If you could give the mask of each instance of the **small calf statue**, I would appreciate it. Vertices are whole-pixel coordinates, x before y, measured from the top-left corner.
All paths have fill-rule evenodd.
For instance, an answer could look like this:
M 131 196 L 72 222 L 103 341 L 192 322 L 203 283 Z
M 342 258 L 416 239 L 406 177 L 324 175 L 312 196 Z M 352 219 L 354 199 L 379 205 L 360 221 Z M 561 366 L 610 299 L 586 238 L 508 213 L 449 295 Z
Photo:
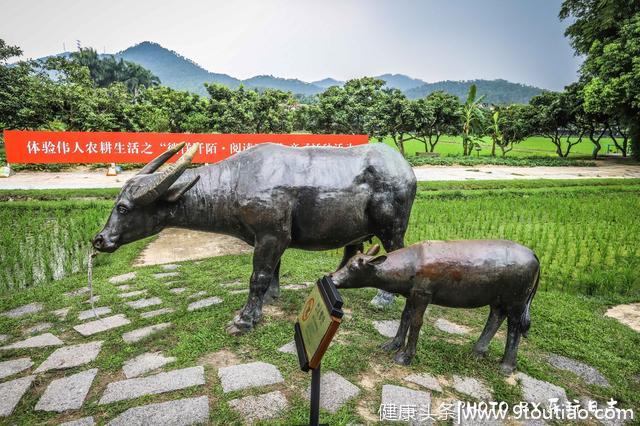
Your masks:
M 540 270 L 539 261 L 533 251 L 512 241 L 498 240 L 470 240 L 466 241 L 426 241 L 377 257 L 379 246 L 375 245 L 365 254 L 359 253 L 350 259 L 345 266 L 330 275 L 337 288 L 350 288 L 373 287 L 405 296 L 406 302 L 396 336 L 381 347 L 388 351 L 396 351 L 395 362 L 408 365 L 414 357 L 425 310 L 429 303 L 447 307 L 468 308 L 490 306 L 490 314 L 481 336 L 474 346 L 474 354 L 481 357 L 486 354 L 490 342 L 505 318 L 508 324 L 507 342 L 501 364 L 504 373 L 509 374 L 515 369 L 517 352 L 520 336 L 526 335 L 530 325 L 529 309 L 538 285 Z M 405 345 L 407 331 L 409 335 Z

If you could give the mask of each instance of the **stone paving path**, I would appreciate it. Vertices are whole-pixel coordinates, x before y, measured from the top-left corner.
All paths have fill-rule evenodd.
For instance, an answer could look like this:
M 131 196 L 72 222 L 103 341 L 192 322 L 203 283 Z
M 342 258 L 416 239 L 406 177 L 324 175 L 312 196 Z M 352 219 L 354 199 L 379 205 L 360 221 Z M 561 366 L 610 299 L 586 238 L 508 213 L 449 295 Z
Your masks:
M 110 314 L 112 312 L 110 307 L 96 307 L 94 311 L 94 309 L 90 309 L 83 311 L 79 312 L 78 316 L 78 320 L 83 321 L 88 319 L 95 318 L 98 316 L 102 316 Z
M 157 316 L 175 312 L 176 311 L 172 308 L 160 308 L 160 309 L 144 312 L 140 314 L 140 317 L 145 319 L 150 318 Z
M 248 396 L 241 398 L 231 400 L 227 403 L 231 408 L 238 412 L 247 422 L 254 422 L 260 420 L 265 420 L 274 419 L 278 417 L 288 408 L 289 404 L 284 394 L 278 390 L 264 394 L 255 396 Z
M 425 373 L 420 374 L 412 374 L 402 379 L 408 382 L 414 383 L 432 391 L 443 392 L 443 390 L 437 378 Z
M 3 316 L 14 319 L 22 317 L 26 315 L 33 314 L 39 312 L 43 309 L 43 305 L 40 303 L 31 303 L 26 305 L 18 307 L 6 312 L 2 313 Z
M 146 338 L 163 330 L 165 330 L 172 326 L 172 323 L 168 322 L 153 325 L 141 328 L 125 333 L 121 336 L 126 343 L 134 343 L 142 340 Z
M 398 320 L 383 320 L 381 321 L 373 321 L 373 325 L 376 330 L 383 336 L 391 338 L 395 336 L 397 331 L 399 327 L 400 321 Z
M 492 396 L 491 391 L 483 383 L 476 379 L 471 377 L 462 377 L 454 374 L 453 379 L 453 388 L 457 391 L 464 394 L 472 397 L 479 400 L 489 401 Z
M 471 330 L 467 327 L 460 325 L 454 323 L 442 318 L 438 318 L 435 322 L 434 325 L 436 328 L 444 332 L 452 334 L 457 334 L 461 335 L 468 334 Z
M 123 371 L 126 378 L 134 378 L 159 368 L 176 361 L 176 357 L 164 357 L 161 352 L 149 353 L 149 352 L 140 355 L 125 362 L 123 366 Z
M 126 380 L 109 383 L 104 393 L 99 401 L 101 405 L 119 401 L 132 399 L 147 395 L 158 394 L 205 384 L 204 369 L 202 366 L 196 366 L 140 378 L 126 379 Z
M 124 314 L 118 314 L 112 316 L 81 324 L 73 327 L 76 331 L 84 336 L 88 336 L 109 330 L 130 324 L 132 322 L 126 318 Z
M 192 311 L 200 309 L 221 303 L 222 303 L 222 299 L 214 296 L 215 297 L 211 297 L 199 300 L 195 302 L 190 303 L 187 307 L 187 311 Z
M 581 362 L 560 355 L 552 354 L 548 358 L 549 363 L 556 368 L 567 371 L 569 371 L 582 378 L 586 383 L 606 387 L 610 387 L 608 380 L 595 368 Z
M 633 303 L 629 304 L 618 305 L 611 308 L 604 314 L 607 316 L 613 318 L 626 325 L 635 331 L 640 333 L 640 303 Z
M 0 384 L 0 416 L 6 417 L 10 415 L 24 394 L 28 390 L 36 376 L 32 375 L 5 382 Z
M 404 406 L 426 407 L 431 405 L 431 398 L 430 393 L 411 389 L 394 385 L 383 385 L 382 389 L 381 406 L 388 407 L 393 406 L 397 407 Z M 421 423 L 417 421 L 413 422 L 413 424 L 429 424 L 429 421 Z
M 126 282 L 132 280 L 137 276 L 136 272 L 129 272 L 124 274 L 112 277 L 108 279 L 108 282 L 112 284 L 118 284 Z
M 21 358 L 0 362 L 0 380 L 5 378 L 16 374 L 25 370 L 29 368 L 34 364 L 32 360 L 28 357 L 23 357 L 25 358 Z
M 100 352 L 103 343 L 101 340 L 87 343 L 67 346 L 58 349 L 51 354 L 35 371 L 35 373 L 39 373 L 57 369 L 66 369 L 83 365 L 95 360 Z
M 329 372 L 321 375 L 320 386 L 320 407 L 332 413 L 336 413 L 343 405 L 351 399 L 356 397 L 360 392 L 359 388 L 335 372 Z M 311 388 L 309 387 L 306 391 L 305 395 L 308 400 L 310 397 Z
M 81 408 L 85 398 L 99 369 L 91 369 L 59 379 L 53 380 L 49 385 L 36 405 L 35 410 L 63 412 L 69 410 Z
M 109 426 L 147 426 L 152 425 L 181 426 L 185 426 L 208 423 L 209 415 L 209 403 L 206 395 L 201 397 L 189 398 L 159 403 L 150 404 L 138 407 L 131 408 L 127 410 L 108 423 Z
M 140 299 L 134 301 L 126 302 L 127 305 L 135 309 L 143 309 L 152 306 L 154 306 L 162 304 L 162 300 L 158 297 L 150 297 L 152 298 Z
M 54 335 L 50 333 L 46 333 L 44 334 L 28 338 L 24 340 L 0 347 L 0 349 L 15 349 L 36 348 L 40 348 L 50 346 L 58 346 L 63 345 L 63 341 Z
M 515 375 L 515 377 L 520 383 L 522 387 L 523 397 L 525 402 L 540 404 L 545 407 L 547 406 L 550 398 L 556 398 L 561 402 L 569 400 L 564 389 L 556 385 L 530 377 L 524 373 L 520 372 Z
M 251 362 L 253 363 L 242 364 L 225 367 L 218 369 L 218 375 L 222 385 L 224 393 L 248 388 L 257 387 L 283 382 L 284 379 L 277 367 L 271 364 L 260 362 Z

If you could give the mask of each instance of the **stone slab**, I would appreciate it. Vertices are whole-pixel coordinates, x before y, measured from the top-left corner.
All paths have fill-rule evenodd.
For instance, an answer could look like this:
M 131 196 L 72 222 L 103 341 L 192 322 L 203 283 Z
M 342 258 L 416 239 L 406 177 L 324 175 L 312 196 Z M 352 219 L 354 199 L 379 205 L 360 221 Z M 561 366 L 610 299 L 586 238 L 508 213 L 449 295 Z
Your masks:
M 41 333 L 44 331 L 48 330 L 53 327 L 53 324 L 49 322 L 42 322 L 44 323 L 39 323 L 25 329 L 25 334 L 34 334 Z
M 133 288 L 134 288 L 134 286 L 127 284 L 122 284 L 124 285 L 117 286 L 116 289 L 117 290 L 121 292 L 127 291 Z
M 232 294 L 245 294 L 249 293 L 249 289 L 236 289 L 234 290 L 230 290 L 229 293 Z
M 174 294 L 180 294 L 186 291 L 188 289 L 185 287 L 178 287 L 174 288 L 171 288 L 169 291 Z
M 137 329 L 133 330 L 122 335 L 123 340 L 127 343 L 134 343 L 144 339 L 152 335 L 168 328 L 172 326 L 172 323 L 166 322 L 167 323 L 162 323 L 144 327 Z
M 98 316 L 102 316 L 107 315 L 111 313 L 111 308 L 109 307 L 96 307 L 94 313 L 94 309 L 90 309 L 83 311 L 81 311 L 78 315 L 78 320 L 84 321 L 85 320 L 98 317 Z
M 86 396 L 99 369 L 91 369 L 85 371 L 58 379 L 52 381 L 49 385 L 36 405 L 34 410 L 43 411 L 47 411 L 62 412 L 81 408 Z
M 123 370 L 125 377 L 129 379 L 137 377 L 171 363 L 175 362 L 176 358 L 174 357 L 166 357 L 160 352 L 148 352 L 140 355 L 125 362 L 123 366 Z
M 66 319 L 67 316 L 70 311 L 71 308 L 67 307 L 68 308 L 63 308 L 56 310 L 52 311 L 52 312 L 59 320 L 63 320 Z
M 434 326 L 441 331 L 451 334 L 463 335 L 467 334 L 471 331 L 468 327 L 464 326 L 454 323 L 442 318 L 438 318 L 435 322 Z
M 488 401 L 491 399 L 492 395 L 489 389 L 481 382 L 477 379 L 470 377 L 462 377 L 454 374 L 453 379 L 453 388 L 457 391 L 466 395 L 470 396 L 479 400 L 483 400 Z
M 219 368 L 218 375 L 222 385 L 224 393 L 248 388 L 265 386 L 285 381 L 278 369 L 275 365 L 262 362 L 251 362 L 253 363 L 242 364 Z
M 147 294 L 148 290 L 144 289 L 143 290 L 139 290 L 123 293 L 119 294 L 119 297 L 123 298 L 127 298 L 145 295 Z
M 551 354 L 548 358 L 549 363 L 556 368 L 571 372 L 580 377 L 588 384 L 592 384 L 604 387 L 611 387 L 608 381 L 596 368 L 576 360 L 559 355 Z
M 125 282 L 132 280 L 137 276 L 136 272 L 131 272 L 127 273 L 109 278 L 108 282 L 112 284 L 117 284 Z
M 130 408 L 115 418 L 106 425 L 110 426 L 187 426 L 199 424 L 207 424 L 209 420 L 209 405 L 207 396 L 201 396 L 199 397 L 182 399 Z
M 35 302 L 25 305 L 21 306 L 5 312 L 2 315 L 9 318 L 19 318 L 23 316 L 40 312 L 43 308 L 43 304 Z
M 187 311 L 192 311 L 207 307 L 218 304 L 222 302 L 222 299 L 214 296 L 215 297 L 211 297 L 199 300 L 195 302 L 190 303 L 187 308 Z
M 297 350 L 296 346 L 295 341 L 290 341 L 292 342 L 289 342 L 277 349 L 279 352 L 293 354 L 297 354 Z
M 25 358 L 21 358 L 0 362 L 0 380 L 5 378 L 23 371 L 29 368 L 34 364 L 32 360 L 28 357 L 23 357 Z
M 126 302 L 127 305 L 135 309 L 142 309 L 147 307 L 154 306 L 162 304 L 162 300 L 160 298 L 156 297 L 151 297 L 153 298 L 139 299 L 134 301 Z
M 429 392 L 419 391 L 395 385 L 383 385 L 382 389 L 381 408 L 393 406 L 398 408 L 402 406 L 412 406 L 416 407 L 416 419 L 404 419 L 404 421 L 409 421 L 413 424 L 431 424 L 430 419 L 423 422 L 419 421 L 421 420 L 417 415 L 421 410 L 421 408 L 426 409 L 431 406 L 431 397 Z
M 104 393 L 99 402 L 100 405 L 124 400 L 128 400 L 140 397 L 146 395 L 153 395 L 205 384 L 204 368 L 201 366 L 186 368 L 140 378 L 135 378 L 109 383 Z
M 87 287 L 82 287 L 82 288 L 67 292 L 66 292 L 62 294 L 66 297 L 73 297 L 85 294 L 90 292 L 90 289 Z
M 101 297 L 100 295 L 93 295 L 95 296 L 91 297 L 85 301 L 83 302 L 86 304 L 95 303 L 99 301 Z
M 145 319 L 150 318 L 161 315 L 175 312 L 176 311 L 172 308 L 161 308 L 161 309 L 145 312 L 140 314 L 140 317 Z
M 70 421 L 68 422 L 62 423 L 57 426 L 91 426 L 95 425 L 95 423 L 93 419 L 93 417 L 89 416 L 90 417 L 85 417 L 75 420 Z
M 279 417 L 288 407 L 288 402 L 285 396 L 279 391 L 274 391 L 265 394 L 254 396 L 249 396 L 242 398 L 234 399 L 228 402 L 229 406 L 240 414 L 247 422 L 252 423 L 261 420 L 267 420 Z
M 7 417 L 12 413 L 22 397 L 30 387 L 36 376 L 32 375 L 2 383 L 0 383 L 0 417 Z
M 334 372 L 329 372 L 321 375 L 320 396 L 320 407 L 332 413 L 336 413 L 347 401 L 355 397 L 360 393 L 360 389 L 340 375 Z M 306 392 L 306 398 L 309 399 L 310 397 L 311 388 L 309 387 Z
M 549 398 L 557 398 L 560 403 L 567 401 L 567 396 L 564 389 L 554 384 L 533 378 L 521 372 L 520 372 L 515 375 L 516 379 L 520 381 L 522 387 L 523 399 L 527 402 L 541 404 L 541 407 L 547 407 L 549 403 Z
M 1 347 L 0 348 L 5 350 L 12 349 L 38 348 L 50 346 L 58 346 L 63 345 L 63 341 L 54 335 L 50 333 L 45 333 L 40 335 L 31 337 L 21 341 L 16 342 L 12 344 Z
M 412 374 L 404 378 L 405 381 L 413 383 L 433 391 L 444 392 L 437 378 L 433 376 L 426 373 L 419 373 L 417 374 Z
M 124 314 L 119 314 L 99 319 L 89 322 L 77 325 L 73 327 L 75 330 L 84 336 L 88 336 L 130 324 L 130 320 L 127 319 Z
M 0 343 L 2 343 L 9 339 L 9 336 L 5 334 L 0 334 Z
M 395 336 L 400 324 L 400 320 L 383 320 L 381 321 L 373 321 L 373 325 L 376 330 L 382 335 L 386 337 L 390 337 L 391 338 Z
M 188 299 L 197 299 L 207 295 L 207 292 L 205 291 L 199 291 L 197 292 L 192 294 L 188 296 Z
M 166 271 L 174 271 L 180 268 L 180 265 L 176 264 L 164 264 L 166 265 L 162 265 L 162 269 Z
M 176 277 L 180 275 L 180 273 L 178 272 L 164 272 L 162 273 L 157 273 L 153 274 L 153 277 L 157 279 L 163 279 L 167 278 Z
M 62 347 L 53 352 L 35 371 L 37 373 L 45 372 L 50 370 L 71 368 L 84 365 L 96 359 L 102 347 L 102 341 L 94 341 L 92 342 Z

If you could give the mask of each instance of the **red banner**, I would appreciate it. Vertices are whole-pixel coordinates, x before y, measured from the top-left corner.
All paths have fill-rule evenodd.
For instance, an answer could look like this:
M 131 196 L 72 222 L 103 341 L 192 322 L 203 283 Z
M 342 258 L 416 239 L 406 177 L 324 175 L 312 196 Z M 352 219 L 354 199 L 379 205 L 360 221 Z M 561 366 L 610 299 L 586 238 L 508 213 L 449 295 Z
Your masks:
M 294 147 L 321 146 L 347 147 L 369 143 L 367 135 L 328 135 L 306 134 L 204 134 L 158 133 L 102 132 L 65 132 L 4 130 L 4 135 L 7 163 L 146 163 L 171 147 L 182 142 L 187 143 L 183 151 L 196 142 L 200 144 L 199 151 L 194 158 L 194 162 L 205 163 L 214 163 L 261 143 L 271 142 Z

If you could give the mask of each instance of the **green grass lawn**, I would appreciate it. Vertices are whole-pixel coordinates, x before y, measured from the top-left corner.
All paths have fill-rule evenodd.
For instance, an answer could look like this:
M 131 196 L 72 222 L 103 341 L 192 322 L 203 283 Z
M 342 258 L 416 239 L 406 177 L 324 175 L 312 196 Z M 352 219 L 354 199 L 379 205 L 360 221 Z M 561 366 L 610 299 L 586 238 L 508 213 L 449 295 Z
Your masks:
M 637 262 L 640 251 L 640 227 L 635 214 L 640 206 L 640 180 L 440 182 L 421 183 L 406 238 L 409 243 L 424 239 L 475 238 L 510 238 L 533 247 L 542 260 L 542 285 L 532 304 L 532 331 L 520 346 L 519 371 L 564 387 L 571 398 L 585 396 L 602 402 L 614 397 L 622 407 L 640 409 L 640 386 L 632 377 L 640 372 L 640 334 L 602 315 L 612 304 L 640 301 L 640 275 Z M 132 283 L 136 289 L 148 289 L 149 296 L 157 296 L 177 312 L 153 319 L 142 319 L 136 311 L 123 304 L 107 277 L 130 271 L 132 262 L 148 241 L 142 241 L 123 247 L 113 254 L 100 254 L 94 272 L 95 292 L 101 295 L 100 306 L 107 306 L 133 320 L 131 325 L 83 339 L 71 327 L 77 324 L 77 312 L 88 308 L 84 297 L 67 298 L 61 293 L 87 285 L 84 273 L 74 273 L 62 279 L 24 289 L 4 288 L 0 301 L 0 312 L 36 300 L 46 305 L 43 312 L 18 320 L 0 317 L 0 333 L 19 339 L 23 328 L 46 320 L 55 324 L 51 331 L 69 344 L 105 340 L 100 356 L 88 366 L 67 370 L 72 373 L 96 366 L 100 370 L 81 411 L 72 415 L 34 412 L 33 408 L 48 383 L 66 372 L 50 372 L 39 376 L 6 424 L 53 424 L 91 414 L 100 425 L 130 407 L 202 394 L 209 396 L 212 424 L 238 424 L 242 419 L 227 405 L 230 399 L 280 389 L 291 404 L 277 424 L 302 424 L 307 421 L 309 403 L 303 396 L 311 377 L 299 371 L 295 356 L 278 352 L 277 348 L 293 339 L 292 324 L 307 292 L 283 290 L 280 300 L 266 311 L 263 323 L 249 335 L 233 338 L 224 332 L 225 325 L 245 302 L 246 294 L 231 294 L 232 287 L 223 284 L 239 280 L 236 289 L 246 288 L 251 269 L 251 255 L 226 256 L 182 264 L 177 285 L 188 287 L 190 292 L 202 290 L 225 299 L 222 304 L 194 312 L 185 312 L 188 294 L 175 295 L 151 275 L 162 270 L 159 266 L 136 268 L 139 277 Z M 496 399 L 514 403 L 521 400 L 520 388 L 506 382 L 497 369 L 504 342 L 504 328 L 492 343 L 488 359 L 477 360 L 469 353 L 485 322 L 487 309 L 466 310 L 428 307 L 415 361 L 409 368 L 394 365 L 392 357 L 377 348 L 385 339 L 376 332 L 370 321 L 380 319 L 399 319 L 403 304 L 399 299 L 390 310 L 377 310 L 367 303 L 375 293 L 373 289 L 342 291 L 348 314 L 323 362 L 323 370 L 337 372 L 361 388 L 361 394 L 333 415 L 323 412 L 321 420 L 329 424 L 363 423 L 376 418 L 383 383 L 418 388 L 401 380 L 408 374 L 426 372 L 450 381 L 454 374 L 479 378 L 492 388 Z M 156 350 L 178 359 L 165 370 L 205 364 L 206 386 L 102 406 L 96 405 L 108 382 L 122 379 L 122 362 L 142 353 Z M 263 361 L 277 365 L 286 381 L 265 389 L 223 393 L 211 354 L 225 349 L 240 362 Z M 67 203 L 96 203 L 96 214 L 108 214 L 108 201 L 77 199 L 96 195 L 90 191 L 26 192 L 0 193 L 0 211 L 17 210 L 26 218 L 42 215 L 42 205 L 62 209 Z M 340 258 L 340 251 L 313 253 L 289 249 L 282 260 L 281 279 L 284 285 L 314 280 L 334 269 Z M 612 386 L 609 390 L 585 383 L 571 374 L 553 369 L 544 359 L 551 352 L 587 362 L 606 376 Z M 123 344 L 121 333 L 163 321 L 171 321 L 175 326 L 143 342 Z M 433 324 L 437 318 L 444 318 L 473 329 L 469 336 L 452 336 L 437 330 Z M 0 352 L 0 361 L 30 355 L 37 367 L 54 349 Z M 447 386 L 442 393 L 433 392 L 434 400 L 463 397 Z M 102 224 L 92 215 L 81 234 L 91 235 Z M 49 311 L 65 307 L 72 309 L 65 321 L 58 321 Z M 13 225 L 0 215 L 2 230 Z M 24 228 L 14 228 L 14 236 L 21 236 Z M 61 198 L 51 202 L 52 193 Z

